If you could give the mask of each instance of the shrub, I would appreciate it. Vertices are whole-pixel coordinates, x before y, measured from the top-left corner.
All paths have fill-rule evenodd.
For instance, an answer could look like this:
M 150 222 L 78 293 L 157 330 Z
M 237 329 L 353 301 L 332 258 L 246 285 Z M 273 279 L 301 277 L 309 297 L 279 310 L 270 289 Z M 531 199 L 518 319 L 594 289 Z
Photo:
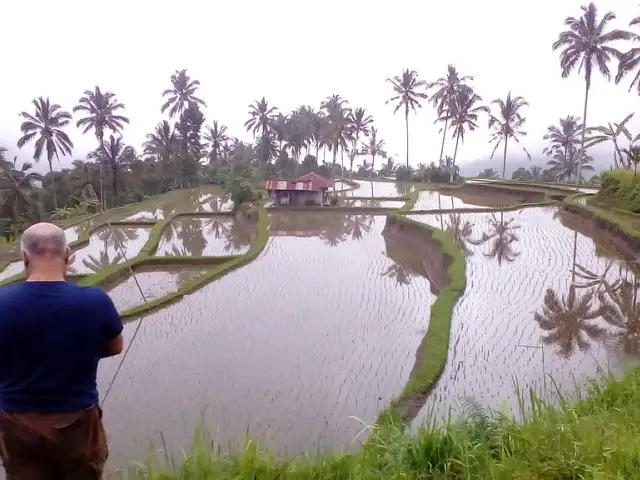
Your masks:
M 612 206 L 632 211 L 637 213 L 640 212 L 640 176 L 636 176 L 633 171 L 626 169 L 617 169 L 606 171 L 601 174 L 601 186 L 597 195 L 597 199 Z
M 338 197 L 331 197 L 330 201 L 330 205 L 333 206 L 337 206 L 339 201 Z

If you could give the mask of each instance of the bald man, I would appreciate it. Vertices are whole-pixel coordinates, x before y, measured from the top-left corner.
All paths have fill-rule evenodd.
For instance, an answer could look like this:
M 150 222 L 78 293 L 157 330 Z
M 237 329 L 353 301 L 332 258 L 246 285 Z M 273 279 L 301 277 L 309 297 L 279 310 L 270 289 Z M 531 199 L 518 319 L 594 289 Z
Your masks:
M 120 354 L 123 348 L 122 322 L 113 303 L 106 293 L 95 287 L 81 287 L 64 281 L 70 255 L 64 233 L 59 227 L 48 223 L 40 223 L 27 228 L 22 237 L 21 244 L 27 280 L 0 289 L 0 454 L 8 480 L 101 479 L 108 452 L 96 382 L 99 359 Z

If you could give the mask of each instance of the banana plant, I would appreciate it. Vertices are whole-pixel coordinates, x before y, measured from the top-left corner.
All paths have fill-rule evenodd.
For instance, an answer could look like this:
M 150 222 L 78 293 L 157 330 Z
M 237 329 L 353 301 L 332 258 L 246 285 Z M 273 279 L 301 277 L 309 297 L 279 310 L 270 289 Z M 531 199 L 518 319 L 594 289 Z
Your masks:
M 632 142 L 632 137 L 627 127 L 628 122 L 632 119 L 635 113 L 631 113 L 619 123 L 608 123 L 607 126 L 592 127 L 587 129 L 590 136 L 585 140 L 585 149 L 604 142 L 611 141 L 614 146 L 614 152 L 613 156 L 614 162 L 614 167 L 618 168 L 622 166 L 627 167 L 631 166 L 630 162 L 625 162 L 622 152 L 618 143 L 618 137 L 621 135 L 627 138 L 628 142 Z

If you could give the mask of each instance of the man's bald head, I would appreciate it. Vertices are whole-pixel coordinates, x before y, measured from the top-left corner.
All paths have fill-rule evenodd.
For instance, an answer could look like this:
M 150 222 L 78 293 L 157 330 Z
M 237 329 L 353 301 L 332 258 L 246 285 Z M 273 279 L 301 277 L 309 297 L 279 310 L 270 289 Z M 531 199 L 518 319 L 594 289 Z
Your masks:
M 43 256 L 62 257 L 66 256 L 67 252 L 67 247 L 66 238 L 63 230 L 54 224 L 42 222 L 35 224 L 30 227 L 23 233 L 21 241 L 21 248 L 24 254 L 31 259 L 36 259 Z

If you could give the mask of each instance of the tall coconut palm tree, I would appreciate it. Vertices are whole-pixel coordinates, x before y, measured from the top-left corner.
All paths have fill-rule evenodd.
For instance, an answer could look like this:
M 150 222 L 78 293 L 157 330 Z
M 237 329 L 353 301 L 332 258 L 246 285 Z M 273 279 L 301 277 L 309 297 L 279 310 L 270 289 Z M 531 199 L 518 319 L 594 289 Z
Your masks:
M 244 124 L 247 131 L 251 131 L 256 137 L 261 131 L 262 141 L 262 145 L 269 145 L 269 136 L 276 131 L 277 125 L 277 115 L 278 111 L 277 107 L 270 107 L 264 96 L 262 99 L 249 106 L 249 112 L 250 117 Z M 261 176 L 263 176 L 264 162 L 269 159 L 269 151 L 259 151 L 260 159 L 260 168 Z
M 370 155 L 372 158 L 370 173 L 370 177 L 375 168 L 375 160 L 376 156 L 383 158 L 387 158 L 387 153 L 385 149 L 385 140 L 378 140 L 377 133 L 378 133 L 376 128 L 372 128 L 370 136 L 367 143 L 362 143 L 362 149 L 360 153 L 362 155 Z
M 169 97 L 161 107 L 161 113 L 164 113 L 168 108 L 170 118 L 179 117 L 190 103 L 206 107 L 206 103 L 200 98 L 195 96 L 196 91 L 200 85 L 199 80 L 191 80 L 191 78 L 187 73 L 186 69 L 176 70 L 170 77 L 172 88 L 165 90 L 162 94 L 163 97 Z
M 542 139 L 549 141 L 551 145 L 543 149 L 542 153 L 551 156 L 555 156 L 558 152 L 562 153 L 565 158 L 573 158 L 576 146 L 579 142 L 579 134 L 582 132 L 583 126 L 580 122 L 580 118 L 569 115 L 565 118 L 559 118 L 559 126 L 551 125 L 547 127 L 547 132 Z
M 125 144 L 120 137 L 115 137 L 111 134 L 109 140 L 102 143 L 100 147 L 89 155 L 89 158 L 94 158 L 99 162 L 108 165 L 112 175 L 112 191 L 114 206 L 119 195 L 118 182 L 118 176 L 121 166 L 133 160 L 136 156 L 134 148 Z
M 229 138 L 227 135 L 227 127 L 221 124 L 217 121 L 213 121 L 213 125 L 206 128 L 203 138 L 209 151 L 209 162 L 217 165 L 218 156 L 221 155 L 224 145 L 229 142 Z
M 490 109 L 483 105 L 477 105 L 483 99 L 478 95 L 469 87 L 459 88 L 452 99 L 450 115 L 451 117 L 451 126 L 453 129 L 453 136 L 456 140 L 453 159 L 454 166 L 457 158 L 458 144 L 461 139 L 464 144 L 464 138 L 466 131 L 474 131 L 478 126 L 477 122 L 480 113 L 489 113 Z
M 405 69 L 401 76 L 396 76 L 392 79 L 387 77 L 387 81 L 392 85 L 395 94 L 386 103 L 395 102 L 394 114 L 398 112 L 401 108 L 404 108 L 406 135 L 406 164 L 408 170 L 409 168 L 409 134 L 408 119 L 410 110 L 416 112 L 416 109 L 422 107 L 420 100 L 427 99 L 427 94 L 419 90 L 428 86 L 427 82 L 418 79 L 418 73 L 414 70 Z
M 328 97 L 322 102 L 321 107 L 326 113 L 325 117 L 324 140 L 325 144 L 333 154 L 332 170 L 331 175 L 334 176 L 338 150 L 344 151 L 347 147 L 353 141 L 352 136 L 353 134 L 350 121 L 351 109 L 347 106 L 348 102 L 339 95 L 334 94 Z M 344 173 L 344 165 L 341 161 L 342 173 Z
M 115 113 L 124 109 L 125 105 L 117 100 L 116 96 L 113 92 L 107 91 L 103 93 L 97 85 L 93 91 L 87 89 L 80 99 L 78 105 L 73 108 L 74 113 L 81 112 L 84 116 L 76 122 L 76 126 L 83 129 L 83 134 L 93 130 L 98 141 L 99 147 L 103 144 L 105 131 L 110 130 L 113 134 L 122 133 L 125 124 L 129 124 L 129 119 L 122 115 Z M 100 200 L 103 208 L 106 208 L 103 184 L 103 175 L 102 164 L 100 164 Z
M 14 233 L 15 238 L 18 238 L 20 231 L 20 224 L 25 222 L 27 213 L 34 207 L 34 199 L 33 194 L 36 188 L 36 183 L 42 181 L 42 176 L 36 172 L 31 172 L 32 164 L 24 162 L 19 170 L 17 166 L 17 160 L 15 157 L 13 163 L 4 160 L 0 161 L 0 213 L 6 213 L 12 217 Z
M 577 66 L 579 74 L 584 67 L 585 89 L 583 119 L 584 123 L 581 135 L 579 159 L 581 160 L 585 145 L 588 100 L 593 68 L 597 68 L 605 78 L 610 79 L 609 61 L 613 58 L 619 59 L 623 54 L 609 44 L 618 40 L 628 40 L 634 37 L 630 32 L 615 29 L 607 31 L 607 24 L 616 18 L 614 12 L 607 12 L 599 21 L 596 5 L 592 2 L 587 6 L 581 6 L 583 14 L 579 17 L 567 17 L 564 24 L 570 28 L 560 33 L 557 41 L 553 43 L 552 47 L 554 51 L 561 49 L 560 62 L 563 78 L 568 77 Z M 579 161 L 576 182 L 580 182 L 581 161 Z
M 548 163 L 552 174 L 560 181 L 564 181 L 569 180 L 578 174 L 578 164 L 582 163 L 581 174 L 582 176 L 582 171 L 592 171 L 594 170 L 593 166 L 589 165 L 593 160 L 593 158 L 583 153 L 582 161 L 578 162 L 578 151 L 573 150 L 573 156 L 568 156 L 562 151 L 558 150 L 553 157 Z
M 635 47 L 624 53 L 620 59 L 618 71 L 615 80 L 617 85 L 626 75 L 640 66 L 640 48 Z M 629 92 L 635 86 L 639 95 L 640 95 L 640 69 L 638 69 L 629 86 Z M 640 26 L 640 17 L 636 17 L 630 22 L 630 26 Z M 635 38 L 636 40 L 640 39 L 636 34 Z
M 608 141 L 612 141 L 614 148 L 613 155 L 614 163 L 614 167 L 625 166 L 623 155 L 618 143 L 618 137 L 622 135 L 624 137 L 630 142 L 632 141 L 632 136 L 626 125 L 631 120 L 635 113 L 631 113 L 619 123 L 608 123 L 607 126 L 602 126 L 587 128 L 587 132 L 595 134 L 585 139 L 586 149 L 594 145 Z
M 489 128 L 493 130 L 490 142 L 495 144 L 491 157 L 492 159 L 499 145 L 504 142 L 502 178 L 505 179 L 506 165 L 506 158 L 508 141 L 511 139 L 519 143 L 530 161 L 531 157 L 526 148 L 521 144 L 518 137 L 526 135 L 521 129 L 526 120 L 522 115 L 520 110 L 529 104 L 520 96 L 512 98 L 510 91 L 505 100 L 500 99 L 496 99 L 491 103 L 497 105 L 497 112 L 489 114 Z
M 474 76 L 464 76 L 460 77 L 455 67 L 449 64 L 446 77 L 442 77 L 432 83 L 428 84 L 427 89 L 437 89 L 432 95 L 430 101 L 435 108 L 438 116 L 438 121 L 444 121 L 443 135 L 439 160 L 442 160 L 444 149 L 446 135 L 450 118 L 449 106 L 458 91 L 465 85 L 467 81 L 474 81 Z
M 179 142 L 174 129 L 170 125 L 168 121 L 164 120 L 156 126 L 155 131 L 146 135 L 147 140 L 143 144 L 144 154 L 156 156 L 160 161 L 163 176 L 165 172 L 165 167 L 169 166 L 178 150 Z
M 70 113 L 63 110 L 59 104 L 51 104 L 49 98 L 38 97 L 31 102 L 35 108 L 35 116 L 24 111 L 20 114 L 25 120 L 21 125 L 21 131 L 24 135 L 16 142 L 19 148 L 35 139 L 33 159 L 38 162 L 45 150 L 51 173 L 54 155 L 58 160 L 60 155 L 70 155 L 74 144 L 62 129 L 69 124 L 72 117 Z M 57 208 L 57 199 L 54 185 L 52 189 L 54 208 Z
M 373 117 L 367 114 L 365 108 L 356 108 L 351 114 L 349 118 L 353 141 L 352 149 L 350 157 L 350 176 L 353 169 L 353 165 L 355 158 L 358 153 L 358 149 L 357 146 L 361 135 L 368 137 L 371 132 L 371 126 L 373 123 Z

